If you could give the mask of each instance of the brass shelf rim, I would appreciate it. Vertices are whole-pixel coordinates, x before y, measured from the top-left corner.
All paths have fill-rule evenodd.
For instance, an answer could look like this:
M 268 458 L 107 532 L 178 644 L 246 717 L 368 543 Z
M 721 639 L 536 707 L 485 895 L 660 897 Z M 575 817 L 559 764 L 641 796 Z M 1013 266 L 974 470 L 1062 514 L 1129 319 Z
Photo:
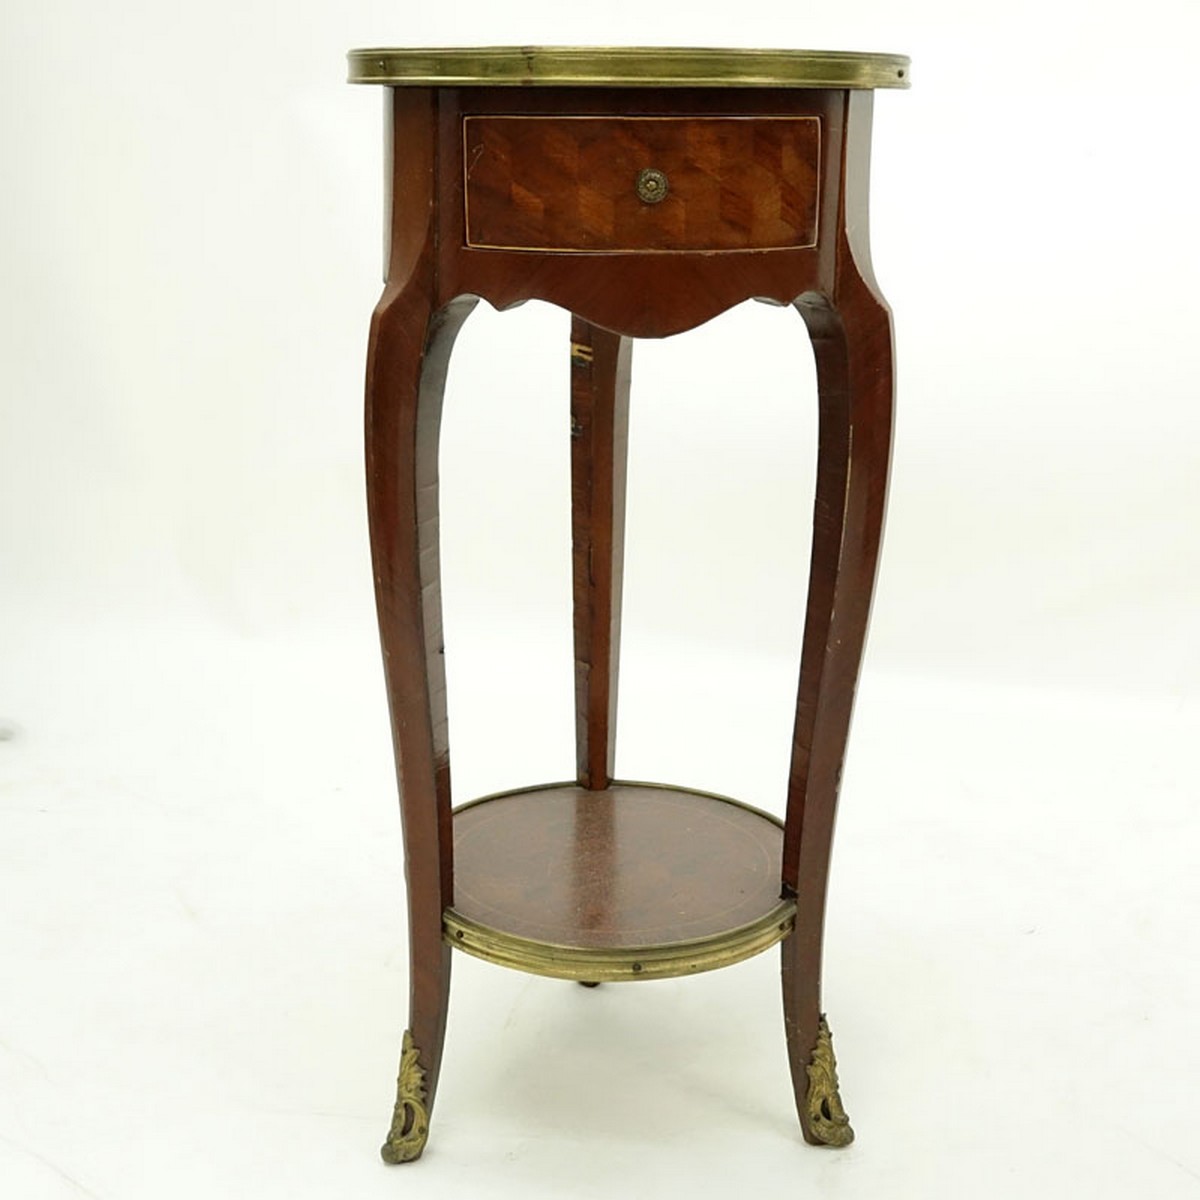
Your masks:
M 763 916 L 735 929 L 699 938 L 634 947 L 586 947 L 561 944 L 523 937 L 471 920 L 450 907 L 443 912 L 443 938 L 450 946 L 489 962 L 539 975 L 563 979 L 602 982 L 635 981 L 678 977 L 734 965 L 770 948 L 793 931 L 796 914 L 796 901 L 785 898 Z
M 525 86 L 560 87 L 830 88 L 841 89 L 909 88 L 910 59 L 905 55 L 843 51 L 651 47 L 492 46 L 488 47 L 365 48 L 348 51 L 348 83 L 390 86 L 497 87 Z

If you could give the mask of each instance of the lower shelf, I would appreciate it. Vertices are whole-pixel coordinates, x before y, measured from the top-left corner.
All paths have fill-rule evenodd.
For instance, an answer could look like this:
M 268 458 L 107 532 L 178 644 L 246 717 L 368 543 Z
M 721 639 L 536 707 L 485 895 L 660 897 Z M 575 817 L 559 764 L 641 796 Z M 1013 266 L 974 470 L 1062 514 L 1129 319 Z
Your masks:
M 782 827 L 773 817 L 722 796 L 660 785 L 615 782 L 606 789 L 592 792 L 572 784 L 552 784 L 489 796 L 458 808 L 454 814 L 455 901 L 443 916 L 445 938 L 453 946 L 483 959 L 537 974 L 588 981 L 642 980 L 690 974 L 736 963 L 778 943 L 794 927 L 795 901 L 780 899 Z

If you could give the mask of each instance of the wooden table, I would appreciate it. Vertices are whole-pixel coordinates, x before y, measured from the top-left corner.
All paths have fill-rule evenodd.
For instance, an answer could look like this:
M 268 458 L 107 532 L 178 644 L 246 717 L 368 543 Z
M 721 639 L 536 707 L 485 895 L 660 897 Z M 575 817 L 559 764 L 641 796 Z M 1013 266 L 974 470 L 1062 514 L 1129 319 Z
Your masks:
M 806 52 L 496 48 L 473 50 L 353 50 L 349 78 L 391 88 L 387 283 L 372 320 L 365 389 L 368 502 L 378 612 L 398 772 L 407 863 L 411 994 L 393 1123 L 382 1152 L 389 1163 L 416 1160 L 425 1146 L 443 1049 L 453 948 L 518 969 L 584 982 L 656 979 L 722 967 L 780 943 L 786 1039 L 800 1125 L 808 1142 L 840 1146 L 851 1140 L 820 995 L 823 917 L 835 808 L 880 546 L 892 428 L 893 358 L 890 312 L 873 279 L 867 241 L 868 167 L 873 88 L 908 86 L 905 57 Z M 796 307 L 815 349 L 819 397 L 819 447 L 811 565 L 785 822 L 724 797 L 668 786 L 613 778 L 630 338 L 668 336 L 694 327 L 750 297 Z M 570 408 L 577 778 L 484 798 L 452 809 L 439 574 L 437 449 L 444 382 L 454 336 L 480 296 L 501 309 L 537 297 L 572 313 Z

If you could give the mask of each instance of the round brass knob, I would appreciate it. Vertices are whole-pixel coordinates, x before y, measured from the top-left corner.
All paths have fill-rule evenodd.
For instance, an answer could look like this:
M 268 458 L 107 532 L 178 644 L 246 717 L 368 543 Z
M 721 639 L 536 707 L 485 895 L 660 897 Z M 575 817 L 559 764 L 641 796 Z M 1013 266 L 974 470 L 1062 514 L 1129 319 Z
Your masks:
M 669 188 L 667 177 L 662 171 L 654 168 L 646 168 L 639 172 L 636 181 L 636 189 L 638 197 L 646 204 L 655 204 L 661 202 L 667 195 Z

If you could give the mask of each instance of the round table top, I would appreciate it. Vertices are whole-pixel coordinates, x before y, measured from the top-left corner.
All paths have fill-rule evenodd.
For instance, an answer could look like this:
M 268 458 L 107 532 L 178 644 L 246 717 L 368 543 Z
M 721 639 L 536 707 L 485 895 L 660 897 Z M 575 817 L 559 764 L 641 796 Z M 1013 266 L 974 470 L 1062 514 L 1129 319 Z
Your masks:
M 517 86 L 829 88 L 841 89 L 908 88 L 910 59 L 900 55 L 804 50 L 704 49 L 651 47 L 486 47 L 478 48 L 397 48 L 357 49 L 349 52 L 349 82 L 393 86 Z

